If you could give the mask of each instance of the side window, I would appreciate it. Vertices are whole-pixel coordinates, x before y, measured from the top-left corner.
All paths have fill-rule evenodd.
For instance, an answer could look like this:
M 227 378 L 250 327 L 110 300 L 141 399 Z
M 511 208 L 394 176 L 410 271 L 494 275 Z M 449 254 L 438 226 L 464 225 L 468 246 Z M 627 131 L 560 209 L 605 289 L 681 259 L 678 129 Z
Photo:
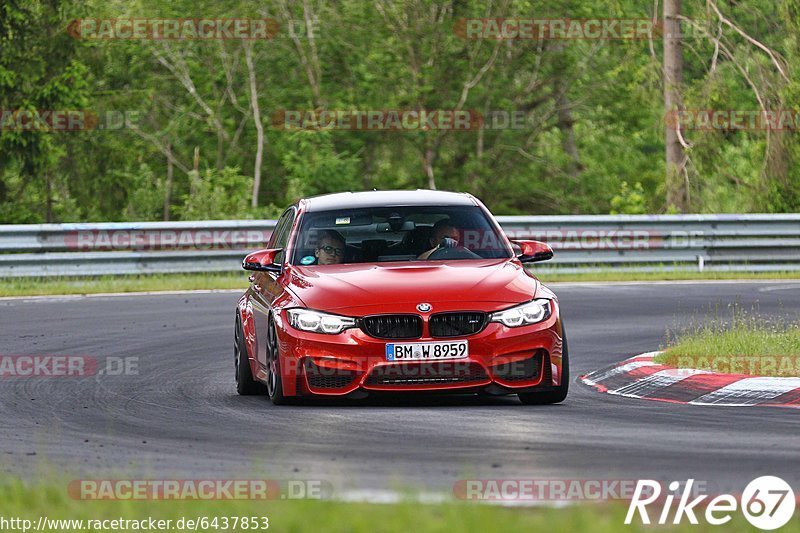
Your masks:
M 275 228 L 272 233 L 269 240 L 267 248 L 278 248 L 277 244 L 279 236 L 284 225 L 288 212 L 284 212 L 279 218 L 276 223 Z
M 282 251 L 276 256 L 275 261 L 277 263 L 283 263 L 284 260 L 289 237 L 294 220 L 295 210 L 291 208 L 283 214 L 276 227 L 276 237 L 273 248 L 282 248 Z

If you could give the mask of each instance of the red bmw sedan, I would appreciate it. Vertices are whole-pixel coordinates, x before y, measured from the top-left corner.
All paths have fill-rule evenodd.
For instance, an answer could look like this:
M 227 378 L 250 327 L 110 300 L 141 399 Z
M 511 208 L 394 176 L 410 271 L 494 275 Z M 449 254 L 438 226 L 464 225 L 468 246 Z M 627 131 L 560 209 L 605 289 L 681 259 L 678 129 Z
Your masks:
M 251 271 L 250 286 L 237 305 L 234 349 L 237 391 L 241 394 L 266 394 L 276 406 L 305 396 L 363 398 L 371 394 L 433 391 L 503 395 L 516 394 L 524 404 L 550 404 L 565 400 L 569 384 L 568 348 L 557 297 L 523 266 L 527 263 L 549 259 L 554 255 L 548 245 L 534 241 L 509 241 L 488 209 L 472 195 L 439 191 L 421 190 L 339 193 L 299 200 L 279 217 L 267 249 L 246 256 L 242 268 Z

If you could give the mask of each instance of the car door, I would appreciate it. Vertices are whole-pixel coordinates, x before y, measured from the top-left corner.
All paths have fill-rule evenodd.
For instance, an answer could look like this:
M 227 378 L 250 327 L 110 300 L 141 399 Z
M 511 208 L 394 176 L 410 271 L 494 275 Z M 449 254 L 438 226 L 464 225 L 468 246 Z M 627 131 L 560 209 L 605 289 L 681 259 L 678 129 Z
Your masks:
M 267 349 L 266 342 L 270 311 L 273 303 L 281 294 L 282 289 L 279 278 L 283 273 L 267 272 L 255 272 L 251 279 L 251 302 L 253 310 L 253 316 L 256 333 L 256 358 L 261 369 L 266 369 L 266 357 Z M 269 242 L 269 248 L 281 248 L 285 250 L 294 220 L 296 211 L 295 207 L 290 207 L 281 216 L 276 224 L 276 228 Z M 285 264 L 285 253 L 280 253 L 276 258 L 276 263 Z

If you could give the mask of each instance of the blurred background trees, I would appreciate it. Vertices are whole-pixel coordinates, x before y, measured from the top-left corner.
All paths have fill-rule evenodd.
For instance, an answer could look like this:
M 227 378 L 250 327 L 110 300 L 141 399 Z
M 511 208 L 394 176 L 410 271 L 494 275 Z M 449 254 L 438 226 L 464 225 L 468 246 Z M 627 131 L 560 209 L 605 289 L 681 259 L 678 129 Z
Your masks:
M 800 209 L 800 142 L 795 131 L 683 130 L 677 137 L 682 157 L 670 180 L 667 166 L 665 113 L 672 109 L 797 110 L 800 83 L 794 74 L 800 67 L 800 0 L 707 0 L 699 2 L 611 0 L 498 1 L 454 0 L 282 0 L 218 2 L 175 0 L 6 0 L 0 7 L 0 109 L 89 109 L 104 117 L 121 113 L 119 127 L 81 132 L 38 132 L 0 128 L 0 223 L 272 217 L 297 197 L 346 190 L 431 187 L 472 192 L 499 214 L 718 212 L 791 212 Z M 662 36 L 639 40 L 463 40 L 453 29 L 460 18 L 662 18 L 667 7 L 680 22 L 681 65 L 666 61 Z M 270 117 L 281 110 L 465 109 L 491 117 L 496 112 L 525 112 L 524 128 L 512 129 L 489 125 L 475 131 L 288 131 L 273 127 Z M 260 41 L 214 40 L 77 40 L 66 34 L 70 20 L 81 18 L 275 18 L 281 25 L 276 39 Z M 665 105 L 665 70 L 680 68 L 674 98 Z

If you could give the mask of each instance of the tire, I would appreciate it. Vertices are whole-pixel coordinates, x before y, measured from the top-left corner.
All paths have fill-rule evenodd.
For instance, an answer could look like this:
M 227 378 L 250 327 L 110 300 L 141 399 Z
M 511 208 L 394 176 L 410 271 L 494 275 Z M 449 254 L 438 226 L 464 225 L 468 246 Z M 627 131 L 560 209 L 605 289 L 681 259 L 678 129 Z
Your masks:
M 567 398 L 569 387 L 569 358 L 567 337 L 562 320 L 562 337 L 563 341 L 562 350 L 562 371 L 560 384 L 553 390 L 541 392 L 522 393 L 518 394 L 519 398 L 524 405 L 538 405 L 553 404 L 562 402 Z
M 280 367 L 279 346 L 277 339 L 277 334 L 272 316 L 270 316 L 268 325 L 267 336 L 267 358 L 268 374 L 266 386 L 266 394 L 274 405 L 285 405 L 293 403 L 294 398 L 285 396 L 283 390 L 282 375 Z
M 266 389 L 265 385 L 254 380 L 249 362 L 246 345 L 240 319 L 237 313 L 235 324 L 234 349 L 235 372 L 236 386 L 239 395 L 262 395 L 266 393 Z

